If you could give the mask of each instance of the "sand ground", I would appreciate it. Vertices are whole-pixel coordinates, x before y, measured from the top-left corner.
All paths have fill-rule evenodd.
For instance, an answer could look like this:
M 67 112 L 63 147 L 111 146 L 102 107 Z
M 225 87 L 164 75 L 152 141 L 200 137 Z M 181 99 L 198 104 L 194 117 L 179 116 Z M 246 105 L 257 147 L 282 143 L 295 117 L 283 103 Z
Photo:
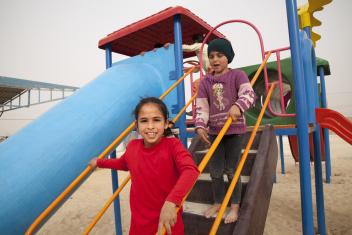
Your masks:
M 60 234 L 71 235 L 82 234 L 85 229 L 112 194 L 111 189 L 111 181 L 110 170 L 97 170 L 67 201 L 48 221 L 37 234 Z M 330 184 L 324 184 L 325 210 L 327 230 L 329 235 L 348 234 L 352 234 L 352 147 L 335 135 L 330 135 L 331 145 L 332 175 Z M 289 150 L 287 141 L 285 137 L 284 148 L 286 175 L 281 175 L 280 159 L 278 162 L 277 173 L 277 183 L 274 185 L 267 218 L 264 234 L 268 235 L 285 234 L 302 234 L 299 177 L 299 165 L 295 163 Z M 91 233 L 100 235 L 115 234 L 114 220 L 112 208 L 110 207 L 107 212 L 101 219 Z M 130 218 L 128 192 L 130 185 L 126 185 L 127 189 L 123 191 L 120 198 L 123 232 L 123 234 L 128 234 Z M 314 168 L 311 164 L 313 199 L 314 206 L 315 208 Z M 127 173 L 123 172 L 118 174 L 120 180 L 126 177 Z M 314 217 L 316 218 L 316 210 L 314 209 Z M 322 170 L 325 178 L 325 169 Z

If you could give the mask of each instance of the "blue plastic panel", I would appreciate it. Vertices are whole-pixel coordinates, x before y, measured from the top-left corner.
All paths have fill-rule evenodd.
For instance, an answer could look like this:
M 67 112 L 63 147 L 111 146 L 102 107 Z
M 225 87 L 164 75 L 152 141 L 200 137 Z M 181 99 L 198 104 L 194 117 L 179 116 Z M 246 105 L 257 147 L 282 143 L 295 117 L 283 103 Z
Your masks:
M 163 48 L 155 52 L 146 53 L 143 57 L 139 56 L 125 60 L 116 64 L 94 80 L 60 103 L 16 134 L 0 144 L 0 219 L 0 228 L 1 234 L 23 234 L 30 225 L 45 208 L 85 169 L 89 160 L 93 157 L 99 155 L 133 120 L 132 112 L 140 97 L 153 96 L 159 97 L 175 80 L 170 80 L 174 75 L 174 51 L 172 46 L 167 50 Z M 168 102 L 172 104 L 173 98 L 168 98 Z

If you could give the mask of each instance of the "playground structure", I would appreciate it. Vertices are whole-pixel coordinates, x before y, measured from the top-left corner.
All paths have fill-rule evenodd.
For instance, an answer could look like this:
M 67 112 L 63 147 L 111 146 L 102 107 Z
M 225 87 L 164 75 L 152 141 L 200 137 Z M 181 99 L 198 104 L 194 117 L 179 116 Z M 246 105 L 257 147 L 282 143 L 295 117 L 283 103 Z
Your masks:
M 164 96 L 171 91 L 167 87 L 179 85 L 176 92 L 172 92 L 165 100 L 174 118 L 181 117 L 176 124 L 180 131 L 180 137 L 186 145 L 187 136 L 185 115 L 181 113 L 185 108 L 183 80 L 183 56 L 181 48 L 182 42 L 188 43 L 192 34 L 209 32 L 205 40 L 224 36 L 216 30 L 221 24 L 213 28 L 189 11 L 181 7 L 168 9 L 116 32 L 101 40 L 98 46 L 106 51 L 106 72 L 29 126 L 0 145 L 1 157 L 7 158 L 0 173 L 6 180 L 5 185 L 8 190 L 1 198 L 3 217 L 7 218 L 0 223 L 1 231 L 17 234 L 23 233 L 32 234 L 38 227 L 46 216 L 51 215 L 53 211 L 91 171 L 90 167 L 85 168 L 88 161 L 92 156 L 104 157 L 110 154 L 114 155 L 113 151 L 126 134 L 133 129 L 131 116 L 126 115 L 138 101 L 139 96 Z M 316 67 L 313 44 L 309 37 L 310 31 L 309 26 L 305 27 L 305 32 L 298 33 L 297 11 L 295 2 L 286 1 L 290 33 L 290 46 L 292 57 L 291 61 L 294 78 L 294 99 L 296 110 L 295 126 L 276 128 L 276 134 L 283 135 L 293 134 L 298 136 L 302 198 L 302 225 L 304 234 L 313 234 L 312 197 L 309 158 L 308 133 L 313 131 L 316 155 L 315 160 L 319 233 L 325 235 L 324 206 L 321 168 L 319 122 L 324 126 L 341 133 L 350 141 L 351 127 L 343 129 L 330 121 L 332 116 L 323 110 L 318 111 L 322 118 L 315 120 L 315 110 L 318 106 L 317 101 L 318 97 L 316 77 Z M 263 115 L 275 86 L 279 86 L 282 115 L 292 117 L 291 113 L 285 114 L 283 82 L 270 83 L 267 77 L 266 61 L 274 50 L 265 52 L 262 44 L 262 55 L 263 62 L 252 81 L 254 83 L 264 67 L 265 88 L 266 92 L 259 117 Z M 169 49 L 158 49 L 156 53 L 152 52 L 112 64 L 111 53 L 116 52 L 132 56 L 138 55 L 140 51 L 151 49 L 156 41 L 161 42 L 175 42 Z M 157 31 L 157 36 L 148 37 L 147 26 L 154 26 L 162 31 L 168 29 L 169 34 L 163 34 Z M 118 199 L 115 203 L 116 233 L 121 234 Z M 28 143 L 28 139 L 40 129 L 44 129 L 39 138 L 30 141 L 41 143 L 40 146 Z M 118 189 L 116 172 L 112 172 L 114 195 L 115 197 L 125 184 Z M 14 162 L 19 162 L 17 151 L 20 146 L 29 148 L 21 156 L 21 165 L 14 167 Z M 262 118 L 257 118 L 249 143 L 253 141 Z M 251 147 L 251 143 L 245 147 L 242 168 Z M 24 207 L 29 211 L 21 218 L 16 217 Z M 200 164 L 200 168 L 205 169 L 203 160 L 211 156 L 211 148 Z M 130 38 L 150 38 L 144 44 Z M 54 138 L 51 133 L 62 129 L 66 130 Z M 45 165 L 33 167 L 33 164 L 45 159 Z M 24 190 L 28 192 L 23 199 L 19 192 Z M 230 119 L 223 129 L 223 135 L 231 122 Z M 62 118 L 62 113 L 70 113 L 69 117 Z M 307 96 L 308 91 L 314 91 L 314 96 Z M 276 169 L 272 168 L 272 172 L 266 173 L 269 178 Z M 170 32 L 170 25 L 174 25 L 174 32 Z M 189 69 L 185 75 L 190 74 L 193 69 Z M 198 26 L 190 29 L 186 25 Z M 272 135 L 266 129 L 265 135 Z M 227 232 L 232 234 L 234 227 Z M 241 170 L 237 171 L 237 180 Z M 324 77 L 324 70 L 319 75 Z M 272 180 L 271 187 L 267 186 L 271 194 Z M 270 163 L 276 165 L 275 159 Z M 35 181 L 41 181 L 36 186 Z M 236 225 L 237 229 L 244 228 Z M 100 136 L 98 142 L 96 136 Z
M 0 76 L 0 91 L 1 95 L 0 102 L 0 118 L 4 112 L 6 112 L 22 108 L 26 108 L 31 106 L 64 99 L 78 89 L 77 87 L 67 86 L 55 84 L 40 82 L 8 77 Z

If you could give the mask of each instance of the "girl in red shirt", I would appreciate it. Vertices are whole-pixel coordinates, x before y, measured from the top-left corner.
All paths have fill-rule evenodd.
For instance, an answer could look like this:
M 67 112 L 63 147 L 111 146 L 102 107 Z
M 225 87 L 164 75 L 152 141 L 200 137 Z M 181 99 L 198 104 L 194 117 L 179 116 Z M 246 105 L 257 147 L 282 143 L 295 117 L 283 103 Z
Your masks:
M 136 107 L 134 112 L 136 121 L 135 122 L 138 132 L 143 138 L 132 140 L 128 145 L 124 154 L 119 159 L 92 159 L 89 164 L 93 167 L 107 168 L 118 170 L 130 171 L 131 177 L 130 204 L 131 212 L 131 220 L 130 235 L 155 235 L 155 233 L 161 234 L 164 225 L 168 234 L 179 235 L 185 234 L 181 215 L 182 209 L 176 214 L 176 207 L 180 206 L 181 201 L 192 187 L 198 176 L 199 172 L 190 155 L 179 139 L 167 136 L 172 135 L 168 121 L 168 111 L 166 105 L 158 98 L 150 97 L 142 99 Z

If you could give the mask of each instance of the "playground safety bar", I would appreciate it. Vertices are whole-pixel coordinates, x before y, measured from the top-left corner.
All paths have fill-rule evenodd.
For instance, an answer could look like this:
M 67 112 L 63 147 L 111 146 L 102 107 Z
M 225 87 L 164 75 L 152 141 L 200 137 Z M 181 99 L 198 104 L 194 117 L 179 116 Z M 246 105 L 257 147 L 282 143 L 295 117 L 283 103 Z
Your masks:
M 108 208 L 117 197 L 119 194 L 123 189 L 130 179 L 131 177 L 129 174 L 124 180 L 123 182 L 110 198 L 104 206 L 98 213 L 94 218 L 93 220 L 86 229 L 84 233 L 84 235 L 86 235 L 90 233 L 93 228 L 103 215 L 106 211 Z M 185 105 L 179 112 L 172 121 L 172 123 L 176 123 L 181 115 L 184 113 L 187 108 L 193 101 L 196 98 L 197 94 L 195 94 Z M 170 124 L 170 128 L 172 125 L 174 124 Z
M 264 59 L 262 63 L 255 74 L 250 83 L 251 83 L 251 85 L 252 87 L 257 80 L 259 76 L 265 65 L 266 65 L 269 58 L 272 53 L 270 50 L 269 52 Z
M 63 191 L 37 218 L 31 225 L 27 230 L 25 234 L 28 235 L 32 235 L 35 230 L 41 223 L 58 205 L 73 189 L 75 189 L 78 184 L 87 177 L 87 176 L 92 170 L 92 168 L 89 164 L 86 169 Z M 124 137 L 126 137 L 128 133 L 132 131 L 134 127 L 134 123 L 131 123 L 103 152 L 98 156 L 98 160 L 99 159 L 103 158 L 109 154 L 114 150 Z M 163 99 L 167 95 L 193 71 L 196 67 L 192 67 L 180 78 L 158 98 Z
M 289 47 L 284 47 L 282 48 L 274 49 L 268 52 L 267 50 L 265 53 L 265 54 L 270 52 L 276 54 L 277 72 L 279 80 L 280 99 L 280 103 L 281 109 L 283 113 L 278 113 L 273 110 L 270 103 L 269 101 L 268 107 L 269 111 L 274 115 L 280 117 L 294 117 L 297 115 L 294 113 L 288 113 L 288 115 L 285 111 L 284 102 L 283 92 L 282 77 L 281 71 L 280 54 L 283 51 L 289 50 L 291 48 Z M 269 89 L 269 83 L 268 76 L 264 76 L 265 82 L 265 87 L 267 93 Z
M 276 56 L 277 64 L 277 71 L 279 79 L 280 95 L 281 108 L 282 112 L 286 113 L 284 105 L 283 89 L 282 82 L 281 66 L 280 59 L 280 53 L 283 51 L 289 50 L 291 48 L 289 47 L 285 47 L 283 48 L 279 48 L 271 51 L 271 52 L 275 52 Z M 271 108 L 270 105 L 269 108 Z M 269 52 L 264 52 L 267 53 Z M 267 88 L 266 89 L 267 91 Z
M 238 166 L 236 170 L 235 171 L 234 176 L 229 186 L 226 194 L 216 218 L 209 234 L 211 235 L 215 235 L 217 231 L 224 213 L 228 204 L 229 200 L 239 178 L 244 165 L 251 147 L 257 131 L 263 117 L 265 110 L 268 105 L 271 96 L 275 87 L 276 83 L 272 83 L 265 101 L 257 120 L 254 129 L 251 134 L 250 138 L 247 144 L 244 152 L 241 158 Z

